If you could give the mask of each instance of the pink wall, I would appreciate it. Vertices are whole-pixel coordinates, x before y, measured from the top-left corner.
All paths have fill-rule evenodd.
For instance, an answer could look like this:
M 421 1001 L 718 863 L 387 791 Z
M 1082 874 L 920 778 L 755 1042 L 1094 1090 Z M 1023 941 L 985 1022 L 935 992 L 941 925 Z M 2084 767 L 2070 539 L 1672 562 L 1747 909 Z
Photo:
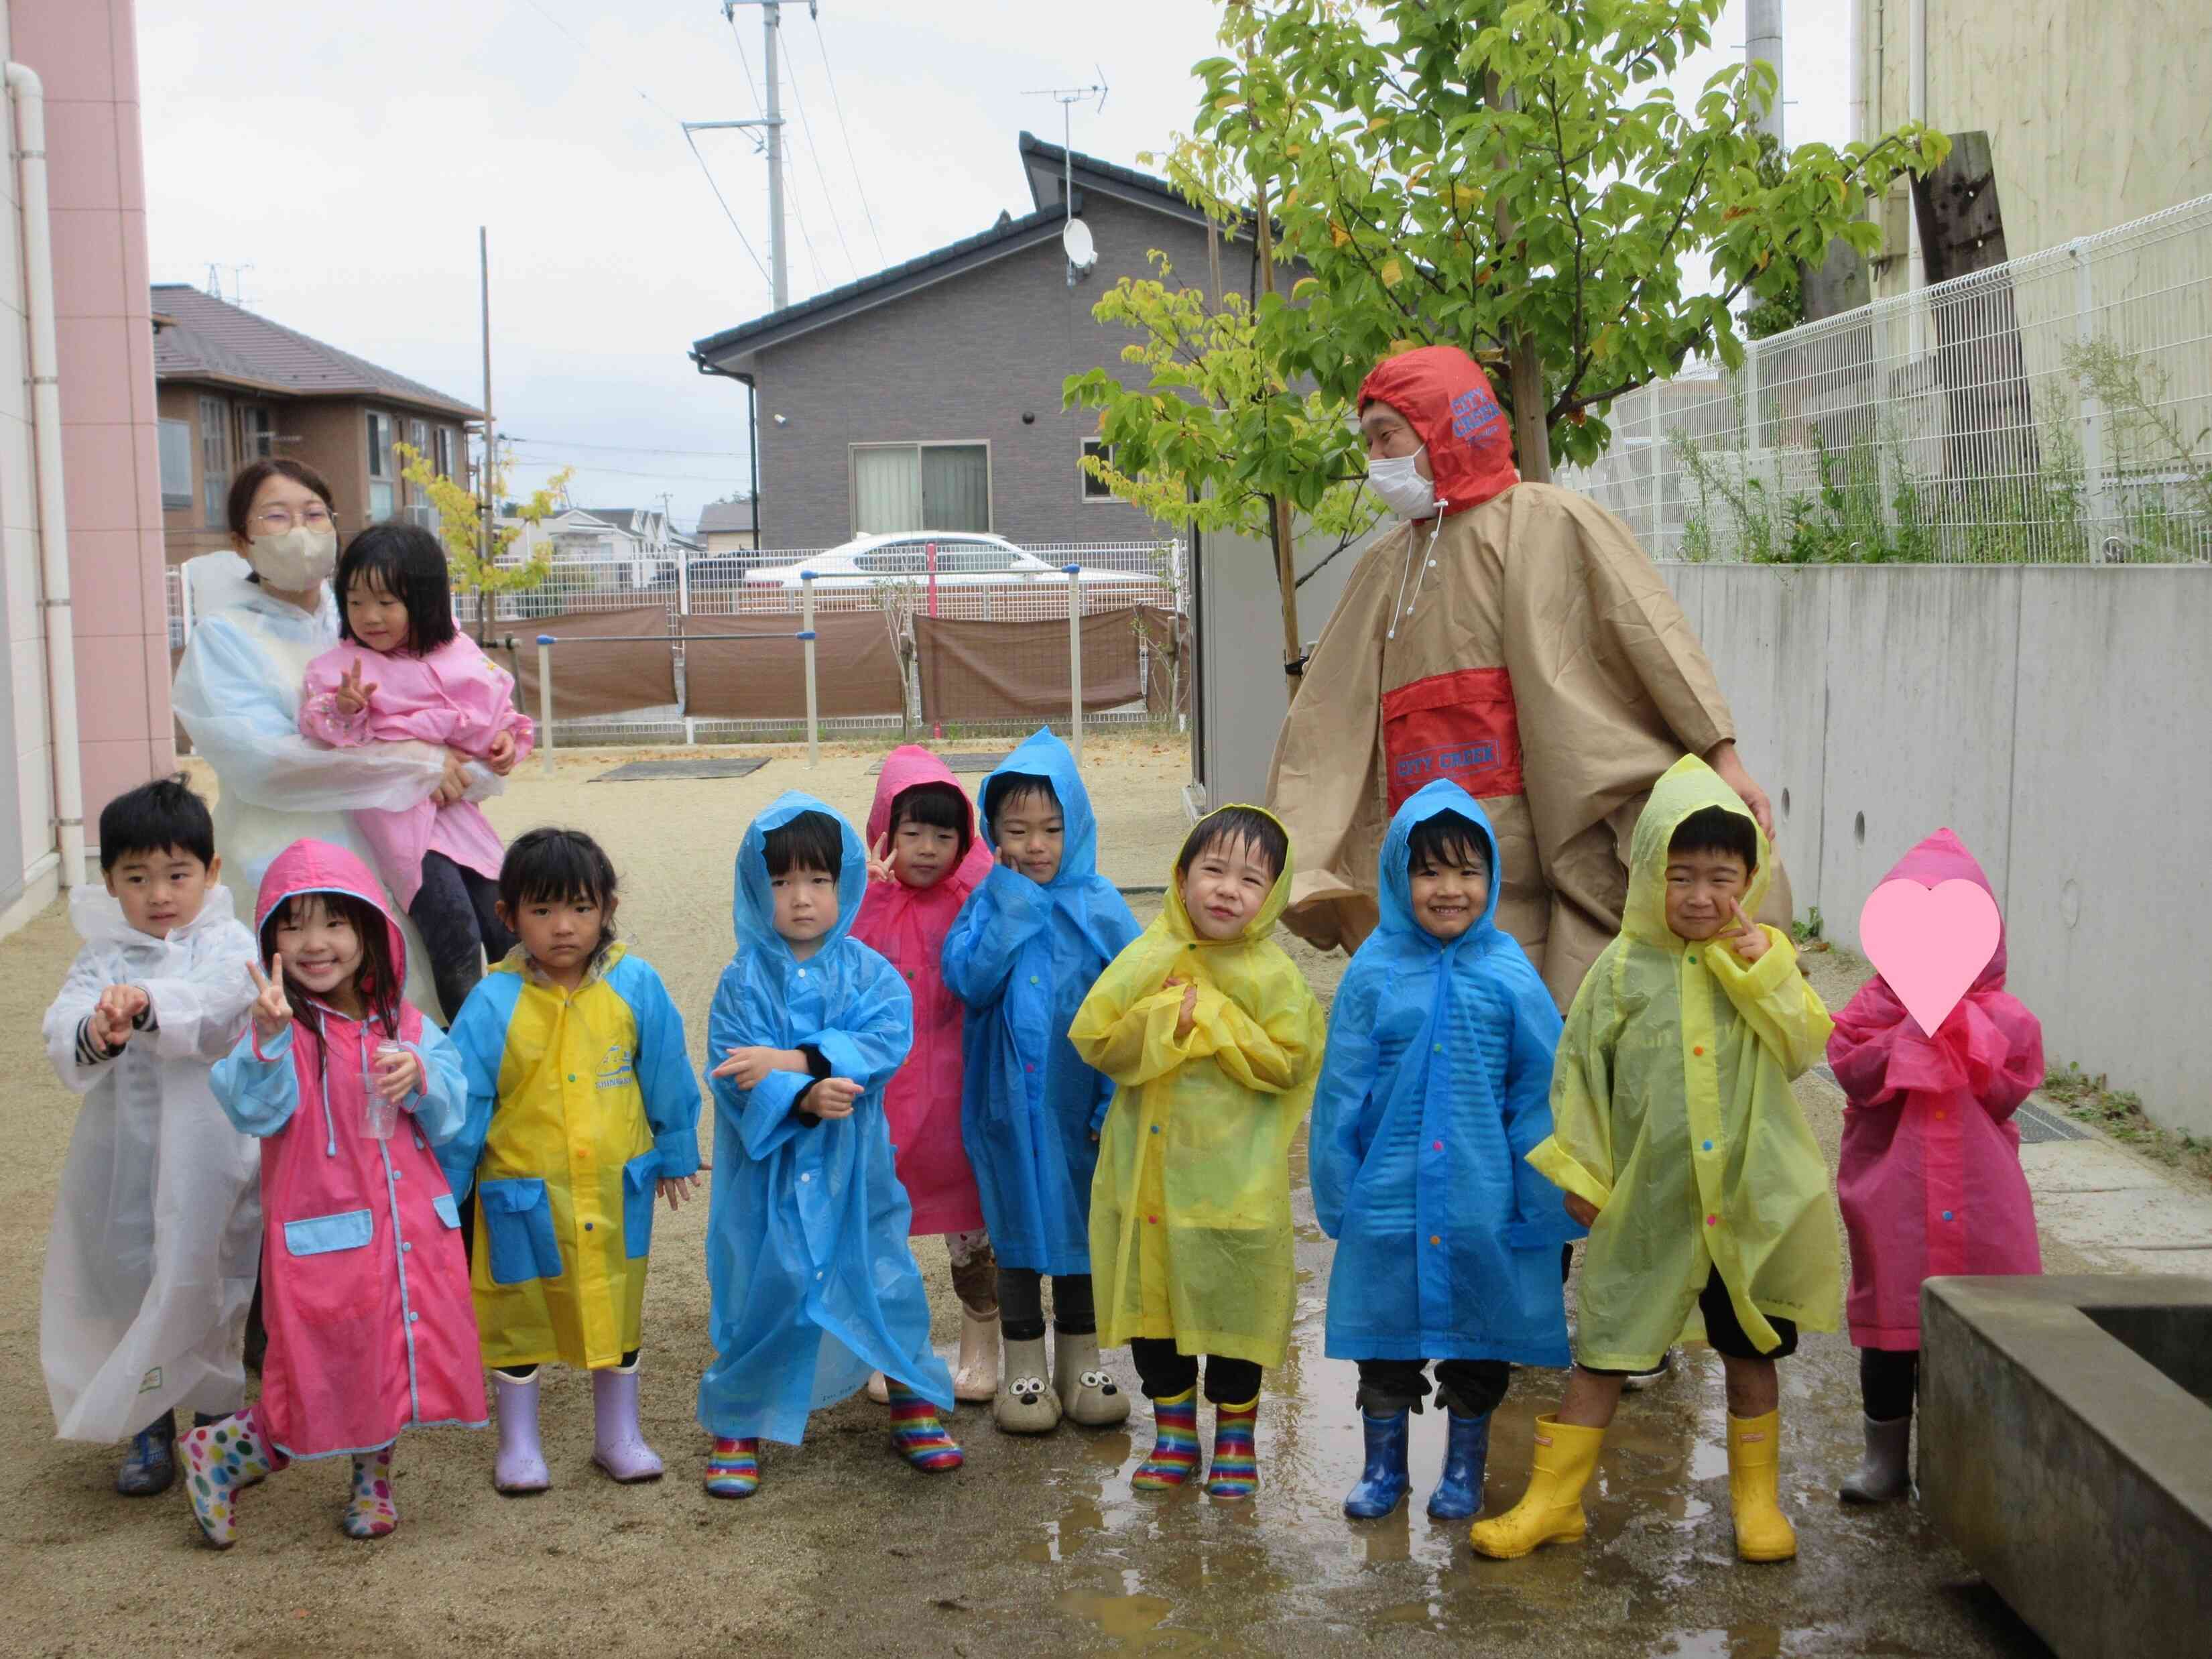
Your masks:
M 134 0 L 7 0 L 12 56 L 38 71 L 45 88 L 61 404 L 85 816 L 91 842 L 100 807 L 116 794 L 175 766 L 168 676 L 145 205 Z

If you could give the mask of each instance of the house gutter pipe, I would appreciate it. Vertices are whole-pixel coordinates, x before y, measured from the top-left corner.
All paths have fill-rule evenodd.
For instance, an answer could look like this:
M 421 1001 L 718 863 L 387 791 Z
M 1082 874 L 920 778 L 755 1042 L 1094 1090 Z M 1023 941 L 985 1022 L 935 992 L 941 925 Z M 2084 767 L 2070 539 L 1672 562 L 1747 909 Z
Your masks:
M 766 545 L 761 515 L 762 489 L 759 468 L 758 422 L 759 400 L 756 379 L 752 372 L 724 368 L 695 350 L 691 356 L 700 374 L 734 379 L 747 387 L 749 400 L 749 440 L 750 473 L 750 485 L 752 491 L 755 523 L 753 544 L 756 550 Z
M 32 410 L 47 681 L 48 715 L 60 888 L 70 890 L 86 881 L 85 844 L 58 381 L 47 167 L 41 79 L 29 66 L 9 60 L 3 75 L 14 106 L 30 352 Z

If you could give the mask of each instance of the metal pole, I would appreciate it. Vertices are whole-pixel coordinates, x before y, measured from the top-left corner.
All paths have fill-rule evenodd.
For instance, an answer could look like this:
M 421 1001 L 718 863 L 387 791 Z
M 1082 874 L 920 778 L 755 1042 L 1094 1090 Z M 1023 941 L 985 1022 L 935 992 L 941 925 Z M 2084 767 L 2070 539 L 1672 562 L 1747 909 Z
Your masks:
M 769 199 L 770 222 L 772 290 L 772 308 L 781 311 L 787 306 L 788 291 L 783 193 L 781 122 L 780 116 L 778 72 L 778 37 L 781 15 L 778 0 L 767 0 L 763 8 L 765 48 L 765 113 L 767 123 L 766 156 L 769 176 Z
M 808 757 L 807 763 L 810 769 L 818 766 L 818 714 L 814 583 L 817 574 L 810 569 L 800 572 L 802 588 L 802 630 L 800 635 L 803 644 Z
M 1081 650 L 1082 603 L 1079 581 L 1080 564 L 1072 563 L 1063 567 L 1068 579 L 1071 696 L 1071 747 L 1079 770 L 1082 763 L 1084 696 Z
M 937 583 L 938 552 L 936 542 L 927 543 L 926 552 L 927 582 L 927 615 L 933 619 L 939 616 Z M 944 734 L 941 721 L 933 722 L 932 733 L 933 740 L 941 741 Z M 918 652 L 917 653 L 917 683 L 919 679 Z
M 484 602 L 489 591 L 484 583 L 495 551 L 496 497 L 495 477 L 495 429 L 494 422 L 489 300 L 488 233 L 485 227 L 479 226 L 480 276 L 485 453 L 483 477 L 480 480 L 483 516 L 482 568 L 478 571 L 479 593 L 478 614 L 480 645 L 489 635 L 489 605 Z
M 557 636 L 542 634 L 538 636 L 539 684 L 539 727 L 538 735 L 543 775 L 550 778 L 554 771 L 553 692 L 552 688 L 552 647 Z

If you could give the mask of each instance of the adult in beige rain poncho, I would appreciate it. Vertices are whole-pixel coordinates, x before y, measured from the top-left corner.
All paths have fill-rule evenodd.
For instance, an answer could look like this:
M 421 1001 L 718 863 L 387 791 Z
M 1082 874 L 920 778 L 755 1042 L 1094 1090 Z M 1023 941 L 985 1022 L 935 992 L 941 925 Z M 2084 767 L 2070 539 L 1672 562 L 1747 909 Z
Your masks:
M 1686 752 L 1704 757 L 1772 832 L 1767 802 L 1735 755 L 1735 726 L 1707 657 L 1658 573 L 1619 518 L 1577 494 L 1517 479 L 1508 426 L 1481 368 L 1457 348 L 1429 346 L 1388 359 L 1370 372 L 1359 393 L 1372 489 L 1407 522 L 1366 551 L 1321 636 L 1276 747 L 1267 798 L 1300 852 L 1287 925 L 1317 947 L 1354 949 L 1376 924 L 1374 870 L 1390 814 L 1425 783 L 1448 777 L 1478 798 L 1498 835 L 1504 879 L 1495 921 L 1521 943 L 1564 1012 L 1592 962 L 1620 929 L 1630 834 L 1654 781 Z M 1786 877 L 1778 866 L 1761 918 L 1786 927 L 1790 909 Z

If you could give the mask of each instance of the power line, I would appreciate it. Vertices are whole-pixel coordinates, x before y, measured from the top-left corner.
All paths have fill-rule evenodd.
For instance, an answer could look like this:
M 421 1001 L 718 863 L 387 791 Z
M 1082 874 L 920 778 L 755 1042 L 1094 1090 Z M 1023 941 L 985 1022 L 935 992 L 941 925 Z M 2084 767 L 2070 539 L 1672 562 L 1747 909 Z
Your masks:
M 764 279 L 773 283 L 767 268 L 753 247 L 714 179 L 689 129 L 683 128 L 684 139 L 698 163 L 718 203 L 748 255 Z
M 787 148 L 783 160 L 788 179 L 787 186 L 791 208 L 799 226 L 802 241 L 815 272 L 818 293 L 831 287 L 811 240 L 803 214 L 796 186 L 795 166 Z
M 678 480 L 725 485 L 736 482 L 740 468 L 732 472 L 706 474 L 659 471 L 651 471 L 552 460 L 533 460 L 520 456 L 507 458 L 506 465 L 550 472 L 565 470 L 597 476 L 610 476 L 659 480 Z
M 861 275 L 847 240 L 836 206 L 836 197 L 828 182 L 801 94 L 794 62 L 791 80 L 793 100 L 799 116 L 814 168 L 824 191 L 825 199 L 831 215 L 832 226 L 855 280 Z
M 715 459 L 744 459 L 743 452 L 661 448 L 640 446 L 620 446 L 556 440 L 536 440 L 501 431 L 500 439 L 503 444 L 520 443 L 539 447 L 636 455 L 671 455 Z
M 866 193 L 864 182 L 852 145 L 848 125 L 827 54 L 826 38 L 820 29 L 817 13 L 812 19 L 827 82 L 855 181 L 856 189 L 871 234 L 875 241 L 879 262 L 889 264 Z
M 830 287 L 814 247 L 805 221 L 793 176 L 788 180 L 789 204 L 814 270 L 819 292 Z M 754 84 L 748 56 L 732 11 L 725 13 L 726 20 L 740 58 L 748 91 L 755 104 L 757 112 L 765 118 L 765 106 L 759 90 Z M 787 174 L 793 174 L 787 149 L 784 156 Z

